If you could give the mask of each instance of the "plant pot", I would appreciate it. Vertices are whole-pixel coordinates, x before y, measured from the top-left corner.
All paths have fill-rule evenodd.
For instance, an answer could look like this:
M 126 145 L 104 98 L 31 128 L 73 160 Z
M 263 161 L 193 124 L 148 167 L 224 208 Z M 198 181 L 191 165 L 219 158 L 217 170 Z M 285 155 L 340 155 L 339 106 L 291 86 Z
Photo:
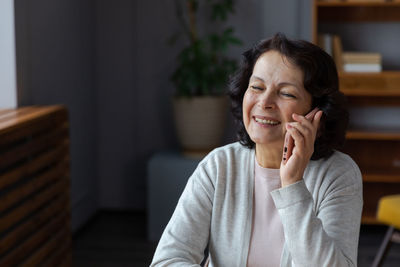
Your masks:
M 190 156 L 201 157 L 205 155 L 213 149 L 221 145 L 223 136 L 226 126 L 228 104 L 228 100 L 226 96 L 206 96 L 202 97 L 175 97 L 173 100 L 173 106 L 176 129 L 184 154 Z

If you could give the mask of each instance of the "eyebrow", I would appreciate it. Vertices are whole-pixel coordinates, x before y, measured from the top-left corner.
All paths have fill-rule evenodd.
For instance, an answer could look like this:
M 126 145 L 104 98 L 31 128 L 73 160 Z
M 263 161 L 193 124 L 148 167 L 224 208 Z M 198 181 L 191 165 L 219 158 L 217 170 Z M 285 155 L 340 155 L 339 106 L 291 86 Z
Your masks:
M 253 75 L 250 77 L 250 80 L 254 80 L 255 79 L 259 80 L 263 82 L 265 82 L 265 80 L 257 76 Z
M 283 83 L 279 83 L 279 86 L 289 85 L 294 87 L 299 90 L 302 88 L 297 87 L 299 86 L 293 83 L 287 82 L 281 82 Z

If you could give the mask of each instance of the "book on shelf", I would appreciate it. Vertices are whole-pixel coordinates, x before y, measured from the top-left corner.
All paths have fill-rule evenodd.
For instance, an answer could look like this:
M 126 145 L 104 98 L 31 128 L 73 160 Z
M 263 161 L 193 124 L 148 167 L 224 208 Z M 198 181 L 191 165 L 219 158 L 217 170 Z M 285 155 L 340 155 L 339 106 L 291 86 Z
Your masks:
M 365 3 L 363 2 L 374 3 L 380 3 L 393 1 L 397 2 L 395 1 L 400 1 L 400 0 L 318 0 L 318 2 L 346 2 L 353 3 L 351 2 L 357 3 L 361 3 L 359 2 Z
M 380 53 L 360 52 L 343 52 L 343 70 L 347 72 L 382 72 L 382 57 Z
M 381 72 L 382 70 L 382 66 L 379 64 L 375 64 L 357 63 L 345 63 L 343 67 L 343 71 L 348 72 Z
M 379 3 L 390 2 L 387 0 L 344 0 L 344 2 L 351 2 L 349 3 L 353 2 L 358 3 L 362 2 L 365 3 L 363 2 L 374 3 Z M 330 2 L 340 2 L 338 1 L 334 1 L 336 0 L 332 1 Z
M 345 2 L 348 0 L 317 0 L 317 2 L 329 2 L 327 3 L 331 2 L 329 3 L 336 2 Z
M 380 53 L 359 52 L 358 52 L 344 52 L 343 55 L 343 61 L 346 63 L 374 63 L 381 64 L 382 58 Z
M 317 45 L 323 49 L 334 59 L 338 71 L 343 71 L 343 63 L 342 54 L 343 52 L 341 39 L 339 35 L 332 34 L 328 34 L 324 33 L 325 34 L 318 34 L 318 38 Z
M 327 53 L 331 56 L 332 56 L 332 35 L 330 34 L 318 34 L 318 38 L 317 45 L 321 48 Z
M 343 71 L 343 52 L 341 39 L 339 35 L 334 35 L 333 38 L 333 58 L 336 64 L 338 72 L 339 71 Z

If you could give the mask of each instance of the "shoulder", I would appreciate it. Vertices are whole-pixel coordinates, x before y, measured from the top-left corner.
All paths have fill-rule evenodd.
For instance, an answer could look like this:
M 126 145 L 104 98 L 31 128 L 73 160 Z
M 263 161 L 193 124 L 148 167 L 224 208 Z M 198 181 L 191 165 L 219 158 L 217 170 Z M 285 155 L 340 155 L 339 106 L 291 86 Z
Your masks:
M 321 159 L 316 161 L 312 161 L 309 165 L 309 171 L 313 173 L 317 173 L 323 176 L 323 182 L 331 184 L 331 183 L 340 184 L 344 186 L 352 186 L 358 188 L 362 188 L 362 176 L 359 168 L 353 159 L 348 155 L 339 151 L 335 151 L 329 158 Z
M 248 173 L 252 171 L 253 162 L 252 157 L 254 150 L 245 147 L 238 142 L 230 144 L 215 149 L 208 154 L 199 164 L 195 172 L 201 175 L 202 179 L 206 177 L 215 184 L 224 184 L 233 177 L 235 177 L 235 182 L 237 182 L 243 178 L 248 177 Z
M 335 151 L 329 158 L 325 160 L 326 164 L 322 163 L 324 167 L 324 165 L 341 173 L 346 173 L 350 172 L 357 176 L 360 175 L 361 177 L 360 171 L 358 166 L 352 158 L 348 155 L 344 153 L 339 151 Z
M 228 163 L 232 163 L 250 158 L 253 150 L 246 147 L 242 145 L 238 142 L 219 147 L 213 150 L 201 161 L 199 165 L 210 164 L 215 165 L 219 165 Z

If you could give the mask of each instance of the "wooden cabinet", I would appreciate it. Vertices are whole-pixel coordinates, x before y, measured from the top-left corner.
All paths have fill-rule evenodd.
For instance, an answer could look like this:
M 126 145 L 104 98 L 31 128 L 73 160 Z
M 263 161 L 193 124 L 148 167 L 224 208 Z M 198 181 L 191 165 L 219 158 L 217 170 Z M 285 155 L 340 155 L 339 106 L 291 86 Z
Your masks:
M 69 142 L 69 131 L 68 114 L 66 108 L 61 106 L 32 106 L 13 109 L 0 109 L 0 266 L 72 266 L 71 248 L 70 213 Z
M 368 127 L 350 128 L 347 134 L 344 152 L 350 155 L 358 164 L 363 175 L 364 205 L 362 223 L 376 223 L 375 217 L 377 205 L 379 198 L 384 195 L 400 193 L 400 124 L 395 127 Z M 400 23 L 400 1 L 381 2 L 361 1 L 352 2 L 344 1 L 323 1 L 313 0 L 313 17 L 312 30 L 313 42 L 316 43 L 321 24 L 326 23 L 336 23 L 341 24 L 341 30 L 346 30 L 345 23 L 366 23 L 393 22 Z M 359 106 L 366 107 L 400 107 L 400 71 L 384 71 L 377 73 L 339 73 L 340 83 L 340 89 L 348 98 L 351 107 Z M 379 40 L 375 42 L 383 41 L 390 42 L 390 40 Z

